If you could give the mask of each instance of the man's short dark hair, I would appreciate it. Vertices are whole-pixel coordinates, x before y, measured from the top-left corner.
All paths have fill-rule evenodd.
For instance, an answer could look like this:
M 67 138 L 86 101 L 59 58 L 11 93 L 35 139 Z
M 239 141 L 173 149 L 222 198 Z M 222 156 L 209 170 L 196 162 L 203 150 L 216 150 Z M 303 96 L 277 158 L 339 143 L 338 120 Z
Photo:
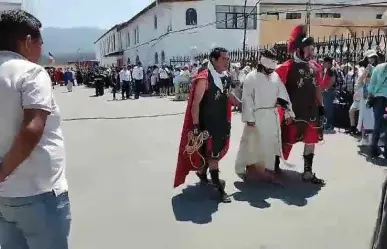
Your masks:
M 332 63 L 333 63 L 333 58 L 331 57 L 325 57 L 323 61 L 325 62 Z
M 9 10 L 1 13 L 0 18 L 0 50 L 6 50 L 16 52 L 18 52 L 17 44 L 18 41 L 22 41 L 29 35 L 34 39 L 41 38 L 40 28 L 42 27 L 41 22 L 35 17 L 29 13 L 22 10 Z
M 228 52 L 227 49 L 226 49 L 222 47 L 218 47 L 214 48 L 211 52 L 209 57 L 211 58 L 209 59 L 213 59 L 217 60 L 221 57 L 221 53 L 226 53 Z

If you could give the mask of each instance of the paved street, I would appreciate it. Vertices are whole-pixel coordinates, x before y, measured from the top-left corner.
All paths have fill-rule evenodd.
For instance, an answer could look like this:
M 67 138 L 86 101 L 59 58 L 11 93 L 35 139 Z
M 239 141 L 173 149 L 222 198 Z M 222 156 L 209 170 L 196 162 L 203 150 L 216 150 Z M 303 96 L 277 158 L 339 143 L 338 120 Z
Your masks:
M 71 238 L 71 248 L 78 249 L 217 249 L 367 249 L 375 221 L 384 169 L 369 162 L 359 154 L 356 139 L 342 134 L 327 135 L 325 144 L 318 147 L 314 168 L 327 182 L 327 186 L 319 190 L 298 180 L 299 174 L 294 172 L 302 169 L 302 146 L 297 146 L 289 161 L 298 167 L 286 173 L 286 189 L 261 184 L 249 185 L 239 182 L 233 171 L 234 163 L 243 126 L 237 113 L 233 118 L 231 150 L 221 164 L 221 175 L 227 182 L 227 191 L 234 195 L 232 204 L 218 204 L 212 200 L 213 192 L 194 186 L 196 180 L 194 176 L 189 177 L 188 185 L 174 190 L 172 186 L 185 103 L 156 98 L 143 98 L 139 100 L 113 101 L 110 93 L 101 98 L 89 97 L 95 93 L 90 89 L 76 87 L 73 93 L 66 93 L 65 88 L 60 87 L 55 90 L 62 114 L 68 161 L 67 175 L 69 181 L 73 220 Z

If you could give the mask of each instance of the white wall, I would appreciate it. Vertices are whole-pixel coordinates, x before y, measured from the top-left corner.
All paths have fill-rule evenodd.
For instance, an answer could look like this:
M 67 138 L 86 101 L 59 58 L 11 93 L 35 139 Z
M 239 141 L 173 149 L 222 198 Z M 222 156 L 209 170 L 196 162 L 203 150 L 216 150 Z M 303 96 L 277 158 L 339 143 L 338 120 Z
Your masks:
M 105 56 L 111 53 L 112 53 L 120 51 L 120 45 L 121 43 L 118 36 L 117 29 L 115 28 L 106 34 L 94 45 L 95 47 L 96 60 L 98 60 L 99 61 L 101 66 L 110 66 L 113 64 L 117 64 L 117 62 L 118 56 Z M 115 48 L 114 45 L 114 40 L 115 42 Z M 102 45 L 102 50 L 101 48 Z
M 215 24 L 206 27 L 188 30 L 183 32 L 173 33 L 175 31 L 193 27 L 195 26 L 186 26 L 186 10 L 190 8 L 196 9 L 198 17 L 198 21 L 197 26 L 215 22 L 216 20 L 215 5 L 235 5 L 244 6 L 244 0 L 206 0 L 202 1 L 166 3 L 161 4 L 145 13 L 125 29 L 124 33 L 131 32 L 131 47 L 126 49 L 124 56 L 124 62 L 129 57 L 133 64 L 137 54 L 144 65 L 150 65 L 154 64 L 156 51 L 159 55 L 159 65 L 161 62 L 161 53 L 164 51 L 166 59 L 165 63 L 169 64 L 170 57 L 179 56 L 191 56 L 191 47 L 195 46 L 197 48 L 196 52 L 207 52 L 215 46 L 222 46 L 229 49 L 241 48 L 243 43 L 243 30 L 217 29 Z M 259 26 L 257 23 L 257 30 L 247 30 L 247 40 L 249 46 L 257 46 L 259 39 Z M 134 38 L 133 31 L 138 24 L 140 31 L 140 43 L 143 46 L 133 45 Z M 152 41 L 167 33 L 168 26 L 172 25 L 172 33 L 165 36 L 158 40 Z M 158 21 L 158 28 L 154 29 L 154 16 L 157 15 Z M 254 6 L 257 2 L 254 0 L 248 0 L 248 6 Z M 143 44 L 148 42 L 150 44 Z
M 121 34 L 121 41 L 116 36 L 116 42 L 122 42 L 122 48 L 124 52 L 123 60 L 125 64 L 129 57 L 132 64 L 136 62 L 137 55 L 144 66 L 153 65 L 155 61 L 155 54 L 157 51 L 159 59 L 159 64 L 161 64 L 161 55 L 163 50 L 165 54 L 165 63 L 169 64 L 171 57 L 178 56 L 191 56 L 191 47 L 196 47 L 196 53 L 208 52 L 215 46 L 221 46 L 231 50 L 241 48 L 243 44 L 243 30 L 221 29 L 216 29 L 216 16 L 215 5 L 235 5 L 244 6 L 244 0 L 204 0 L 202 1 L 162 3 L 146 12 L 123 29 L 119 31 Z M 213 23 L 213 24 L 205 27 L 197 28 L 177 33 L 172 33 L 176 31 L 196 26 L 186 26 L 186 9 L 193 8 L 197 11 L 198 21 L 197 26 Z M 248 46 L 257 46 L 259 39 L 259 23 L 257 23 L 257 30 L 247 30 L 247 40 Z M 113 31 L 108 34 L 96 44 L 96 50 L 101 50 L 98 43 L 102 42 L 114 33 Z M 103 53 L 96 51 L 97 59 L 104 65 Z M 139 42 L 135 45 L 135 30 L 138 26 L 139 30 Z M 255 6 L 257 0 L 248 0 L 247 6 Z M 127 34 L 130 33 L 130 46 L 127 46 Z M 154 17 L 157 16 L 157 30 L 154 26 Z M 168 33 L 169 27 L 172 27 L 172 32 Z M 120 47 L 117 43 L 116 48 Z M 258 13 L 260 11 L 258 5 Z
M 21 9 L 22 6 L 21 3 L 18 3 L 14 1 L 0 1 L 0 12 L 8 10 L 19 9 Z

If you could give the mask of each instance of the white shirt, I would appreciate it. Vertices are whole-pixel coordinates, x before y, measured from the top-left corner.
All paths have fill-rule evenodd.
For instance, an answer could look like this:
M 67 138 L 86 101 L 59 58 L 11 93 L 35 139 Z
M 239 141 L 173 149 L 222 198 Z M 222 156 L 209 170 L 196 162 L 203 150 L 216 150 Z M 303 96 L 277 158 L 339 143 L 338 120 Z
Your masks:
M 65 166 L 66 166 L 64 145 L 60 121 L 59 109 L 53 96 L 50 77 L 43 67 L 28 61 L 24 57 L 12 52 L 0 51 L 0 163 L 11 146 L 14 139 L 17 134 L 22 123 L 24 109 L 39 109 L 51 112 L 48 116 L 43 134 L 40 141 L 27 159 L 15 169 L 15 171 L 2 183 L 0 183 L 0 197 L 22 197 L 31 196 L 53 191 L 57 194 L 65 192 L 68 188 L 65 176 Z
M 132 81 L 132 79 L 131 72 L 127 69 L 123 70 L 121 70 L 120 73 L 120 79 L 121 83 L 123 81 Z
M 135 81 L 136 80 L 143 80 L 143 68 L 141 67 L 136 66 L 133 68 L 132 75 Z
M 168 79 L 169 77 L 168 72 L 170 72 L 166 69 L 160 68 L 159 71 L 160 79 Z

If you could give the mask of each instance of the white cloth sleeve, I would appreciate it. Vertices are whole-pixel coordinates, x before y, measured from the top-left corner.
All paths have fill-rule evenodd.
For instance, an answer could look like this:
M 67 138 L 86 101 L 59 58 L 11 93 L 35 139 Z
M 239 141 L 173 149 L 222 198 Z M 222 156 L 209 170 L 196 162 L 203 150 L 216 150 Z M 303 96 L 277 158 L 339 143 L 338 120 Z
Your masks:
M 52 111 L 52 83 L 50 77 L 44 68 L 39 67 L 32 70 L 28 72 L 22 77 L 21 81 L 21 89 L 22 103 L 23 109 L 38 109 L 50 112 Z
M 254 112 L 255 102 L 255 96 L 254 83 L 252 77 L 246 77 L 244 83 L 244 87 L 242 93 L 242 122 L 255 122 Z
M 281 80 L 279 76 L 275 71 L 272 75 L 272 82 L 275 84 L 277 84 L 278 90 L 278 98 L 284 99 L 284 100 L 288 102 L 288 107 L 285 111 L 285 118 L 295 118 L 295 114 L 293 111 L 291 102 L 287 91 L 285 85 Z

